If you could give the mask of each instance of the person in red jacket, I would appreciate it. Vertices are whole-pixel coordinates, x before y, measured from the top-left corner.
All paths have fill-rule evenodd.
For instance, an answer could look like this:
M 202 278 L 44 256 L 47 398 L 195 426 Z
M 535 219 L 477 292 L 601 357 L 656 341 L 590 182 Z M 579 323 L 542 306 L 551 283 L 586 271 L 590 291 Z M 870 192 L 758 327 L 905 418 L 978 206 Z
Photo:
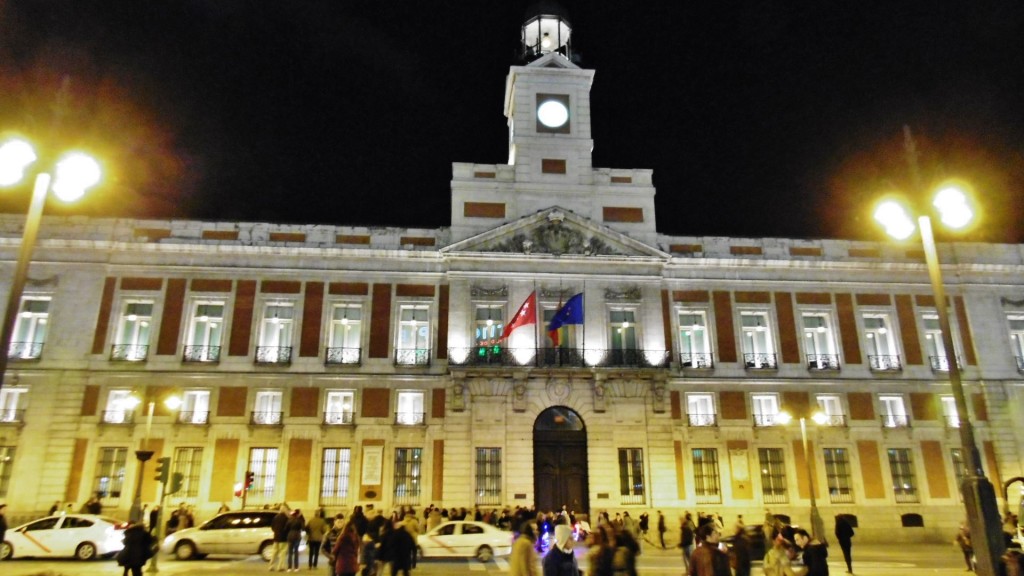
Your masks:
M 343 528 L 340 535 L 336 539 L 332 550 L 332 554 L 335 564 L 335 572 L 336 576 L 355 576 L 359 569 L 359 551 L 361 547 L 361 541 L 357 531 L 355 524 L 351 518 Z

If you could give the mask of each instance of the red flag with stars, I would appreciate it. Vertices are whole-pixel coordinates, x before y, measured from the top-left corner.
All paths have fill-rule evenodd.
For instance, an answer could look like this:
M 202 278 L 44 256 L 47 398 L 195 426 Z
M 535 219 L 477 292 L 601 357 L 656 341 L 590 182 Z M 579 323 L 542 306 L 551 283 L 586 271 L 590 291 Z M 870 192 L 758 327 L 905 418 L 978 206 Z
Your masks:
M 506 339 L 517 328 L 528 325 L 537 323 L 536 306 L 536 290 L 528 296 L 515 315 L 505 327 L 501 336 L 502 339 Z

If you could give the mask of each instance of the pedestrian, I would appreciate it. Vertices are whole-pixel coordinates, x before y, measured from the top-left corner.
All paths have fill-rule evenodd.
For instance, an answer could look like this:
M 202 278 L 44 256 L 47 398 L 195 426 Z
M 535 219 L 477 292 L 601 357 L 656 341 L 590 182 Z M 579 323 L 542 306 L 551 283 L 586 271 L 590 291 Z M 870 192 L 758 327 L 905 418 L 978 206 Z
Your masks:
M 282 504 L 277 515 L 271 520 L 271 528 L 274 540 L 273 549 L 269 570 L 272 571 L 285 571 L 284 565 L 286 561 L 288 538 L 288 524 L 289 520 L 288 507 Z
M 720 530 L 712 523 L 706 523 L 698 528 L 696 535 L 697 545 L 690 558 L 688 575 L 693 576 L 732 576 L 728 555 L 719 548 Z
M 60 508 L 60 502 L 56 501 L 51 507 L 49 510 L 48 515 L 50 516 L 55 515 Z
M 854 535 L 853 527 L 845 515 L 836 515 L 835 520 L 835 535 L 842 551 L 847 568 L 847 573 L 852 574 L 852 538 Z
M 621 531 L 615 535 L 616 546 L 613 561 L 613 568 L 615 576 L 637 576 L 636 563 L 636 557 L 639 553 L 639 545 L 636 540 L 629 532 Z
M 571 526 L 564 524 L 560 524 L 555 527 L 554 534 L 554 544 L 543 560 L 543 576 L 579 576 L 579 568 L 574 552 L 573 532 Z
M 740 525 L 736 529 L 732 545 L 730 549 L 731 562 L 734 570 L 734 576 L 750 576 L 752 563 L 750 543 L 747 537 L 745 529 Z
M 306 522 L 300 510 L 298 509 L 292 511 L 287 526 L 287 539 L 288 551 L 287 556 L 288 572 L 298 572 L 299 568 L 299 549 Z
M 694 550 L 696 527 L 693 521 L 692 514 L 686 511 L 681 526 L 681 538 L 680 545 L 682 548 L 682 556 L 684 569 L 688 565 L 689 559 Z
M 346 523 L 339 519 L 335 519 L 335 526 L 343 524 L 341 528 L 337 530 L 337 535 L 333 542 L 330 554 L 328 558 L 332 560 L 332 567 L 330 571 L 333 575 L 342 576 L 355 576 L 359 569 L 359 555 L 361 544 L 355 522 L 351 519 Z
M 334 546 L 337 540 L 340 536 L 346 524 L 342 514 L 338 514 L 333 520 L 333 525 L 325 534 L 321 551 L 327 558 L 328 576 L 336 576 L 336 557 L 333 551 Z M 357 546 L 361 546 L 357 533 L 356 532 Z M 358 551 L 356 555 L 358 561 Z M 353 530 L 355 529 L 353 524 Z
M 776 519 L 773 513 L 767 507 L 765 510 L 765 515 L 763 525 L 763 533 L 765 541 L 765 547 L 766 551 L 771 549 L 773 547 L 777 533 L 774 532 L 775 528 Z
M 7 528 L 6 511 L 6 504 L 0 504 L 0 545 L 5 541 L 5 536 Z
M 791 561 L 792 544 L 780 535 L 773 539 L 773 544 L 769 549 L 765 556 L 763 563 L 764 576 L 798 576 L 798 573 L 792 568 Z
M 414 542 L 418 541 L 419 533 L 419 523 L 416 514 L 410 510 L 410 511 L 406 513 L 402 524 L 403 529 L 409 532 Z M 417 555 L 416 548 L 413 547 L 410 563 L 412 569 L 416 568 Z
M 161 522 L 160 513 L 161 509 L 159 505 L 155 505 L 149 512 L 149 516 L 148 523 L 151 534 L 158 531 L 160 520 Z
M 588 576 L 613 576 L 614 572 L 615 538 L 610 526 L 606 525 L 600 525 L 590 534 L 590 547 L 587 554 L 589 567 Z
M 812 538 L 808 532 L 801 528 L 794 529 L 794 540 L 796 544 L 802 551 L 802 557 L 804 565 L 807 569 L 806 576 L 829 576 L 829 571 L 827 561 L 827 545 Z
M 391 561 L 391 576 L 396 576 L 401 571 L 404 576 L 410 576 L 412 555 L 416 552 L 416 543 L 409 532 L 402 528 L 396 528 L 389 531 L 381 545 L 382 562 Z M 390 521 L 385 526 L 391 527 Z
M 661 549 L 666 549 L 666 547 L 664 539 L 664 535 L 666 531 L 666 527 L 665 520 L 663 513 L 659 509 L 658 514 L 658 520 L 657 527 L 659 534 L 659 541 Z
M 532 522 L 524 522 L 521 526 L 519 535 L 513 543 L 509 560 L 509 576 L 537 576 L 537 564 L 538 556 L 534 546 L 537 540 Z
M 323 508 L 320 508 L 315 511 L 313 517 L 306 523 L 305 530 L 307 535 L 308 551 L 308 569 L 318 568 L 318 560 L 323 540 L 329 528 Z
M 970 532 L 966 522 L 960 524 L 960 526 L 956 537 L 954 543 L 959 546 L 963 554 L 967 569 L 967 571 L 973 571 L 973 547 Z
M 123 576 L 128 576 L 130 570 L 132 576 L 142 576 L 142 566 L 153 556 L 154 539 L 141 523 L 132 523 L 123 533 L 123 548 L 116 556 L 118 565 L 123 567 Z
M 648 538 L 649 524 L 649 516 L 646 512 L 642 512 L 639 518 L 639 528 L 642 540 L 649 542 Z

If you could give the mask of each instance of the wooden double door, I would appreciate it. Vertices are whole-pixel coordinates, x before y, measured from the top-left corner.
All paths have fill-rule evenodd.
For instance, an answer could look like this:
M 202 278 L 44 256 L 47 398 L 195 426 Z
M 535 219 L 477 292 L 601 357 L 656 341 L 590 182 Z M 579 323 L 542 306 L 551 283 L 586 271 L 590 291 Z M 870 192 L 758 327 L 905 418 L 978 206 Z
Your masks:
M 564 504 L 570 512 L 589 513 L 589 496 L 587 442 L 586 431 L 578 415 L 570 409 L 562 407 L 553 407 L 542 412 L 534 425 L 534 481 L 537 511 L 559 511 Z

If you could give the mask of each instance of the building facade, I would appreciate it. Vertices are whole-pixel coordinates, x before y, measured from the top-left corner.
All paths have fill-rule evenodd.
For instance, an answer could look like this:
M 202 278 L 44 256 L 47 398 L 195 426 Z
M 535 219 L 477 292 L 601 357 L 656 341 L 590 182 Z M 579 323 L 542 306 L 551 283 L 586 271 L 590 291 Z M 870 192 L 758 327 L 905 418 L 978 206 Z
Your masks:
M 682 511 L 706 510 L 760 520 L 768 508 L 806 526 L 812 485 L 824 518 L 841 513 L 858 517 L 860 538 L 893 540 L 946 539 L 965 514 L 957 486 L 962 470 L 956 410 L 923 253 L 916 246 L 853 241 L 676 237 L 657 233 L 651 170 L 593 168 L 589 96 L 594 73 L 566 59 L 569 28 L 560 17 L 541 17 L 523 27 L 531 62 L 510 68 L 504 101 L 510 133 L 509 164 L 453 164 L 451 227 L 435 229 L 65 218 L 46 218 L 35 252 L 0 395 L 0 496 L 14 519 L 42 514 L 56 501 L 76 508 L 94 494 L 114 516 L 126 516 L 140 478 L 144 503 L 159 497 L 151 460 L 141 475 L 136 449 L 169 459 L 183 486 L 171 499 L 191 503 L 207 518 L 220 504 L 258 506 L 284 501 L 303 509 L 349 510 L 353 505 L 571 508 L 580 512 L 664 510 L 672 529 Z M 941 247 L 958 355 L 986 473 L 995 485 L 1022 472 L 1024 387 L 1024 246 L 951 243 Z M 9 289 L 23 219 L 0 217 L 0 292 Z M 825 417 L 809 427 L 806 454 L 798 425 L 782 423 L 782 411 L 801 419 L 818 411 Z M 570 300 L 582 306 L 555 335 L 547 325 Z M 544 36 L 559 38 L 552 49 L 539 48 Z

